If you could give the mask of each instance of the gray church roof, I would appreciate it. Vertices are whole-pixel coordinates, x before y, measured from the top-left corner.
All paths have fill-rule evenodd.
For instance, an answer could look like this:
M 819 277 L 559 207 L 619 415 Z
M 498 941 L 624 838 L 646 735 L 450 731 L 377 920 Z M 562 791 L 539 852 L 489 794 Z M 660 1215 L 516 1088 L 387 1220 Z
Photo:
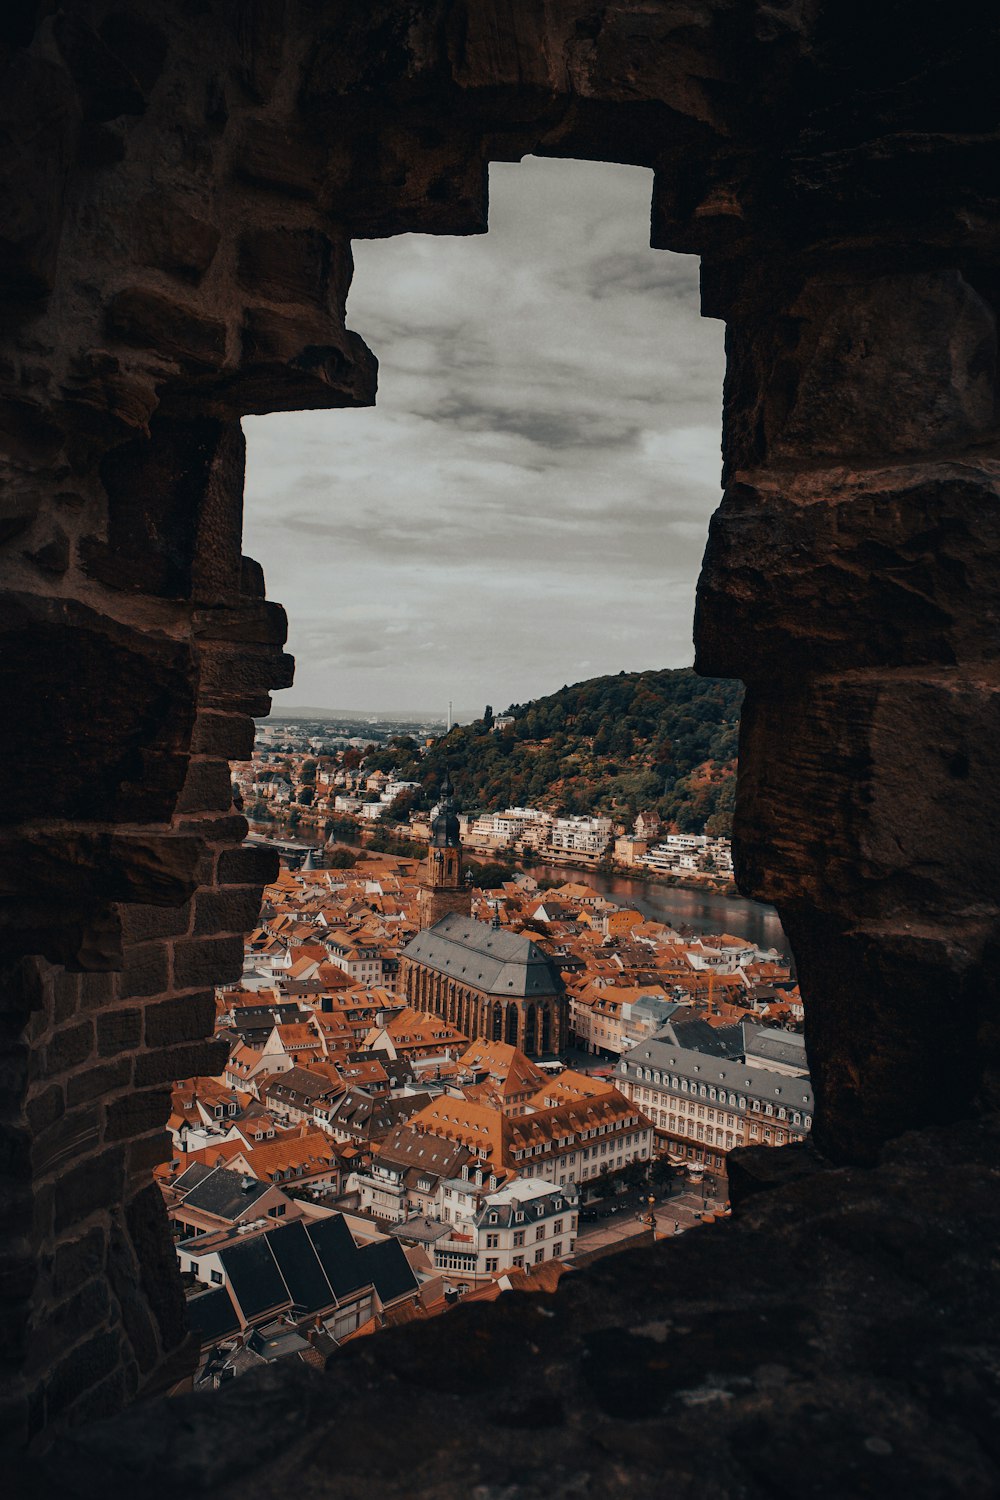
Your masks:
M 524 936 L 450 912 L 429 928 L 418 933 L 403 950 L 401 955 L 491 995 L 520 998 L 558 994 L 562 988 L 561 981 L 550 960 L 536 944 Z

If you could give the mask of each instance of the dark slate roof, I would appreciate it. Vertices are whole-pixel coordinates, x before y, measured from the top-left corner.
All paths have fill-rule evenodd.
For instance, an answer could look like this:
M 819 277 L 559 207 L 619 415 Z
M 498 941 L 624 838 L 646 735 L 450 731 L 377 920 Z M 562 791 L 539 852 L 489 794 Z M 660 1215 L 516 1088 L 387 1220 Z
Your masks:
M 268 1097 L 297 1096 L 306 1102 L 343 1092 L 343 1086 L 326 1076 L 314 1073 L 306 1068 L 293 1066 L 290 1070 L 275 1075 L 269 1080 L 266 1091 Z
M 193 1162 L 175 1180 L 173 1186 L 182 1190 L 185 1195 L 212 1174 L 215 1169 L 200 1162 Z
M 315 1312 L 333 1305 L 334 1294 L 302 1222 L 293 1222 L 268 1233 L 267 1238 L 272 1252 L 294 1305 L 306 1312 Z
M 429 928 L 418 933 L 402 951 L 402 955 L 489 994 L 517 998 L 561 993 L 562 984 L 556 969 L 540 947 L 525 936 L 450 912 Z
M 379 1165 L 401 1169 L 415 1168 L 418 1173 L 425 1172 L 430 1176 L 457 1177 L 462 1165 L 471 1158 L 472 1153 L 464 1145 L 415 1130 L 406 1123 L 399 1123 L 384 1140 L 378 1156 Z
M 293 1023 L 305 1019 L 305 1014 L 297 1003 L 286 1002 L 271 1005 L 247 1007 L 237 1007 L 234 1014 L 233 1029 L 241 1034 L 254 1031 L 262 1031 L 268 1035 L 274 1025 Z
M 658 1040 L 672 1040 L 680 1047 L 716 1057 L 732 1057 L 742 1052 L 742 1046 L 738 1045 L 735 1052 L 725 1036 L 720 1036 L 719 1031 L 703 1019 L 679 1020 L 675 1015 L 657 1035 Z
M 326 1276 L 337 1298 L 342 1299 L 367 1284 L 370 1279 L 360 1261 L 360 1253 L 344 1217 L 338 1216 L 316 1221 L 308 1226 L 307 1233 Z
M 240 1172 L 220 1167 L 214 1169 L 193 1186 L 183 1199 L 185 1206 L 189 1206 L 231 1221 L 239 1216 L 271 1187 L 270 1183 L 257 1181 Z M 188 1174 L 184 1173 L 178 1180 L 179 1185 L 183 1183 Z
M 330 1116 L 330 1124 L 333 1131 L 345 1131 L 360 1139 L 377 1139 L 386 1134 L 400 1121 L 408 1119 L 430 1102 L 431 1096 L 425 1092 L 415 1094 L 375 1098 L 359 1088 L 348 1089 L 344 1098 Z
M 358 1253 L 363 1269 L 364 1280 L 373 1284 L 383 1305 L 409 1293 L 418 1291 L 418 1282 L 407 1260 L 402 1246 L 398 1240 L 390 1238 L 363 1246 Z
M 188 1318 L 192 1331 L 197 1335 L 202 1346 L 214 1343 L 239 1331 L 241 1325 L 226 1285 L 199 1292 L 186 1301 Z
M 221 1250 L 219 1256 L 232 1291 L 247 1320 L 251 1321 L 269 1310 L 289 1303 L 289 1294 L 268 1243 L 270 1236 L 262 1235 L 246 1239 L 243 1243 Z
M 659 1037 L 639 1043 L 623 1055 L 617 1071 L 635 1076 L 638 1069 L 660 1070 L 664 1079 L 673 1074 L 708 1085 L 722 1085 L 727 1089 L 808 1112 L 813 1108 L 813 1095 L 809 1077 L 783 1074 L 758 1063 L 714 1056 L 677 1045 L 667 1037 Z M 658 1084 L 643 1077 L 644 1086 L 668 1088 L 666 1083 Z
M 773 1028 L 759 1027 L 744 1022 L 745 1054 L 747 1061 L 761 1061 L 781 1064 L 800 1070 L 804 1073 L 809 1069 L 803 1036 Z

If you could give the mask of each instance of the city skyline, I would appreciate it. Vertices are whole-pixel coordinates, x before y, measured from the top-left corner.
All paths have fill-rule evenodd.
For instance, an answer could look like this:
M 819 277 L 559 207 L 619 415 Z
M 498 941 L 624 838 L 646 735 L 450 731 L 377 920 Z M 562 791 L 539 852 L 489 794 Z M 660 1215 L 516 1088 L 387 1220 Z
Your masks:
M 482 699 L 500 708 L 606 672 L 689 665 L 695 583 L 711 514 L 718 502 L 723 327 L 698 315 L 698 260 L 648 249 L 651 173 L 639 168 L 533 159 L 491 168 L 490 234 L 467 238 L 412 236 L 355 244 L 356 271 L 347 309 L 349 323 L 380 358 L 378 406 L 373 409 L 294 413 L 247 419 L 246 549 L 265 566 L 269 594 L 288 608 L 297 682 L 274 706 L 353 704 L 360 711 L 443 712 L 449 697 L 466 713 Z

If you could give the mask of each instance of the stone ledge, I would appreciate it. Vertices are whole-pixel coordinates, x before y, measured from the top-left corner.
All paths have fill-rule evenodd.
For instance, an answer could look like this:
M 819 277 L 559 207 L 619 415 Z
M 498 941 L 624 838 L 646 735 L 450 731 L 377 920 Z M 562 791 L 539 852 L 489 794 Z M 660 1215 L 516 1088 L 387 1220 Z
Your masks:
M 665 1495 L 715 1500 L 846 1496 L 987 1497 L 1000 1492 L 1000 1273 L 994 1252 L 1000 1226 L 1000 1120 L 992 1118 L 898 1139 L 875 1168 L 821 1169 L 754 1196 L 734 1219 L 609 1259 L 565 1280 L 557 1297 L 506 1294 L 495 1305 L 468 1305 L 441 1318 L 352 1344 L 322 1373 L 272 1367 L 212 1394 L 144 1404 L 109 1422 L 61 1436 L 49 1454 L 27 1467 L 20 1493 L 28 1500 L 59 1493 L 69 1500 L 93 1500 L 127 1484 L 150 1500 L 211 1494 L 214 1500 L 309 1500 L 334 1496 L 349 1500 L 558 1500 Z

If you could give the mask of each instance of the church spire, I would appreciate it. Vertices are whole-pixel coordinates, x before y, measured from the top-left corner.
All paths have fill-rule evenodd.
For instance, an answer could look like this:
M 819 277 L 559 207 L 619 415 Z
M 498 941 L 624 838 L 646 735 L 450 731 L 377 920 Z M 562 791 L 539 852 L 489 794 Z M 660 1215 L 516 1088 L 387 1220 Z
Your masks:
M 457 911 L 464 915 L 469 915 L 470 895 L 463 879 L 463 863 L 459 821 L 449 776 L 446 770 L 441 784 L 439 800 L 431 815 L 429 848 L 418 904 L 421 928 L 428 927 L 448 912 Z

